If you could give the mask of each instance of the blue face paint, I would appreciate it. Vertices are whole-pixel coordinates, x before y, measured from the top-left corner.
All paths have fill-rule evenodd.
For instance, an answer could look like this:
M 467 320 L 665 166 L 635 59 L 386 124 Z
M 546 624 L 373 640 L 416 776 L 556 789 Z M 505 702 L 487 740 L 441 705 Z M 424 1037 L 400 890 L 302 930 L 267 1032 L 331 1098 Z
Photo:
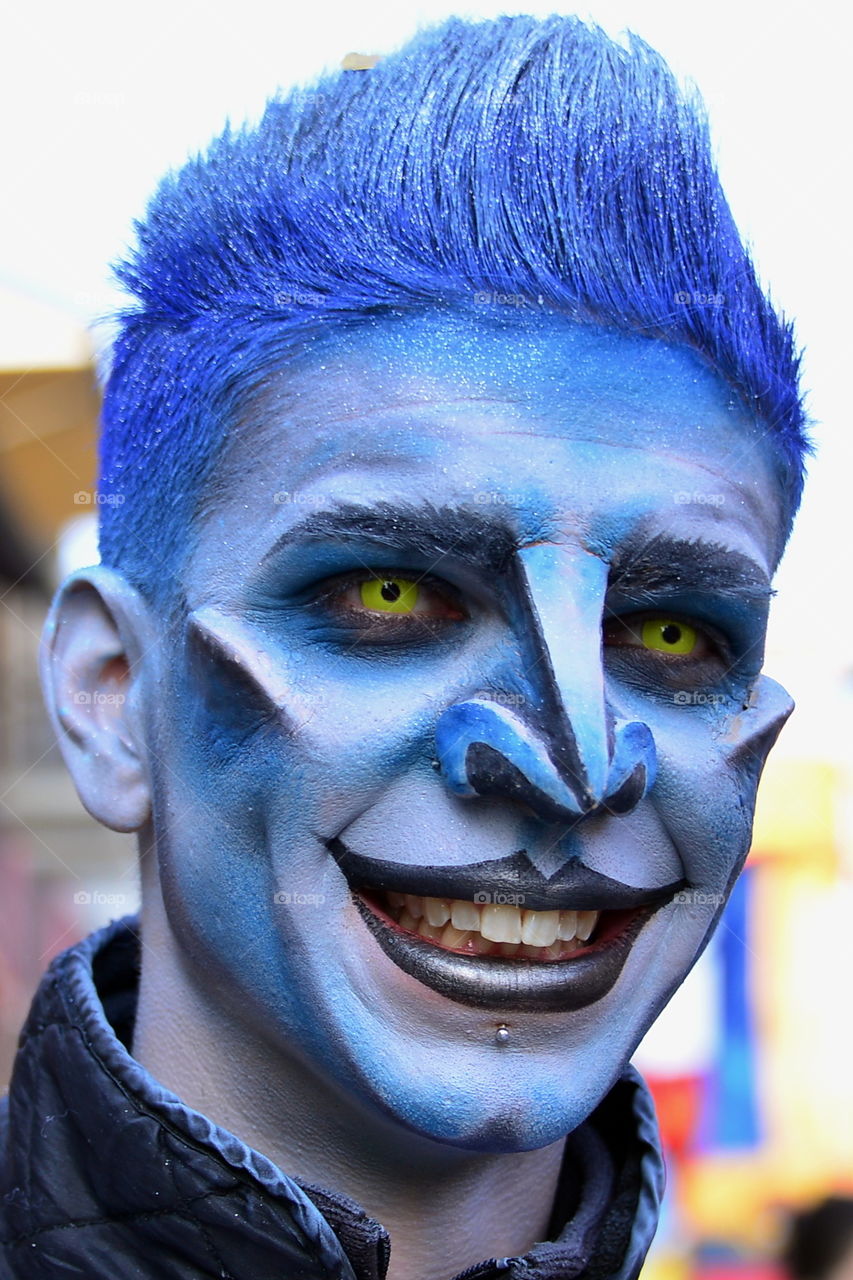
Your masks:
M 763 760 L 791 707 L 787 695 L 759 673 L 771 573 L 781 541 L 781 510 L 771 448 L 719 380 L 691 352 L 542 315 L 498 325 L 462 315 L 425 314 L 330 339 L 258 400 L 255 414 L 236 426 L 182 581 L 188 623 L 163 641 L 165 693 L 158 710 L 155 813 L 164 897 L 173 928 L 210 1000 L 276 1054 L 385 1118 L 440 1141 L 480 1150 L 518 1150 L 552 1143 L 592 1110 L 705 943 L 748 847 L 755 789 Z M 430 922 L 423 898 L 491 911 L 489 928 L 549 929 L 533 912 L 579 920 L 573 940 L 495 944 L 460 926 L 464 944 L 443 944 L 448 921 Z

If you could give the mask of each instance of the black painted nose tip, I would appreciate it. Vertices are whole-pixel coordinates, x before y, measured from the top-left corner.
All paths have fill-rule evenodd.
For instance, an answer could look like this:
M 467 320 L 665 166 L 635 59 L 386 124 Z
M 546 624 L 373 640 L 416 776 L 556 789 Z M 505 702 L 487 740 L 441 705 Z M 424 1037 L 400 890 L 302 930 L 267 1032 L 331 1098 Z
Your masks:
M 525 805 L 546 821 L 564 821 L 603 811 L 621 815 L 633 809 L 653 785 L 656 772 L 656 756 L 651 731 L 642 722 L 618 722 L 613 726 L 612 753 L 599 772 L 607 779 L 601 795 L 591 792 L 584 777 L 556 765 L 544 737 L 509 708 L 481 698 L 452 705 L 441 715 L 436 727 L 436 748 L 440 770 L 451 791 L 460 796 L 499 796 Z

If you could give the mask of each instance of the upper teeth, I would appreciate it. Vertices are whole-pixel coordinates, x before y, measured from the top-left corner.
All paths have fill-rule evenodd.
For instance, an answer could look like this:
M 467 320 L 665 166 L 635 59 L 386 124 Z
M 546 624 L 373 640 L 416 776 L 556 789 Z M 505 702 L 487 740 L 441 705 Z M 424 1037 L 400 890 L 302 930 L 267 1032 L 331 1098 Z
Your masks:
M 536 947 L 549 947 L 557 941 L 569 942 L 575 939 L 584 942 L 590 938 L 601 913 L 593 910 L 533 910 L 506 904 L 479 904 L 464 900 L 451 900 L 389 892 L 387 896 L 391 906 L 401 910 L 400 922 L 406 927 L 408 917 L 413 923 L 422 920 L 439 930 L 449 923 L 461 933 L 475 932 L 493 943 L 524 944 Z

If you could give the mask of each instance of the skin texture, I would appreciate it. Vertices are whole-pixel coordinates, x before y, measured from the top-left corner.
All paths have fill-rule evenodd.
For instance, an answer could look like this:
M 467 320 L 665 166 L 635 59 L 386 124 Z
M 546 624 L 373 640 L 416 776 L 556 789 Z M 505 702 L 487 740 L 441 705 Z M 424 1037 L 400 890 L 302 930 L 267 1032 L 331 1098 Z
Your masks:
M 351 1194 L 392 1232 L 392 1279 L 439 1280 L 487 1256 L 522 1252 L 545 1231 L 563 1138 L 591 1112 L 703 947 L 748 848 L 757 776 L 792 703 L 782 689 L 760 674 L 769 584 L 782 540 L 773 448 L 717 377 L 691 351 L 545 316 L 513 320 L 427 314 L 373 323 L 329 340 L 268 387 L 232 432 L 182 573 L 183 620 L 166 629 L 114 570 L 87 570 L 66 588 L 45 639 L 45 680 L 83 803 L 104 823 L 141 834 L 145 945 L 135 1055 L 170 1088 L 279 1162 L 287 1172 Z M 639 931 L 607 992 L 571 1008 L 489 1008 L 422 983 L 388 956 L 365 923 L 328 843 L 337 840 L 365 860 L 410 865 L 427 878 L 526 853 L 519 875 L 543 884 L 577 866 L 663 901 Z M 420 583 L 418 613 L 389 616 L 363 606 L 360 583 L 378 574 Z M 688 657 L 649 650 L 640 640 L 643 621 L 676 617 L 695 629 L 698 645 Z M 492 750 L 478 766 L 452 745 L 468 732 Z M 80 688 L 121 691 L 123 701 L 75 703 Z

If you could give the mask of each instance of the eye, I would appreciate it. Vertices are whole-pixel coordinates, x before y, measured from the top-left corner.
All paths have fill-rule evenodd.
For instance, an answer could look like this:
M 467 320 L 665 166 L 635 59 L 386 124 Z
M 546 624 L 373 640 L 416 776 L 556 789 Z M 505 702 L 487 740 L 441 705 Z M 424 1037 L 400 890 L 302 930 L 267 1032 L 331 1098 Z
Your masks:
M 653 618 L 643 621 L 640 630 L 640 635 L 643 646 L 648 649 L 663 653 L 682 655 L 693 654 L 700 640 L 699 633 L 688 624 L 667 618 Z
M 409 620 L 426 624 L 464 621 L 468 615 L 456 598 L 456 592 L 448 584 L 429 575 L 409 576 L 391 571 L 355 574 L 333 586 L 322 598 L 330 610 L 350 626 L 370 625 L 373 635 L 380 626 L 401 628 L 409 626 Z
M 418 584 L 410 579 L 400 578 L 379 579 L 375 578 L 360 583 L 359 593 L 362 605 L 366 608 L 378 612 L 404 614 L 415 612 L 422 593 Z
M 704 630 L 681 619 L 663 614 L 659 615 L 646 614 L 612 618 L 606 621 L 603 628 L 603 641 L 606 646 L 634 650 L 638 657 L 644 651 L 650 654 L 668 655 L 676 659 L 689 659 L 702 662 L 715 657 L 720 658 L 720 648 L 713 638 Z

